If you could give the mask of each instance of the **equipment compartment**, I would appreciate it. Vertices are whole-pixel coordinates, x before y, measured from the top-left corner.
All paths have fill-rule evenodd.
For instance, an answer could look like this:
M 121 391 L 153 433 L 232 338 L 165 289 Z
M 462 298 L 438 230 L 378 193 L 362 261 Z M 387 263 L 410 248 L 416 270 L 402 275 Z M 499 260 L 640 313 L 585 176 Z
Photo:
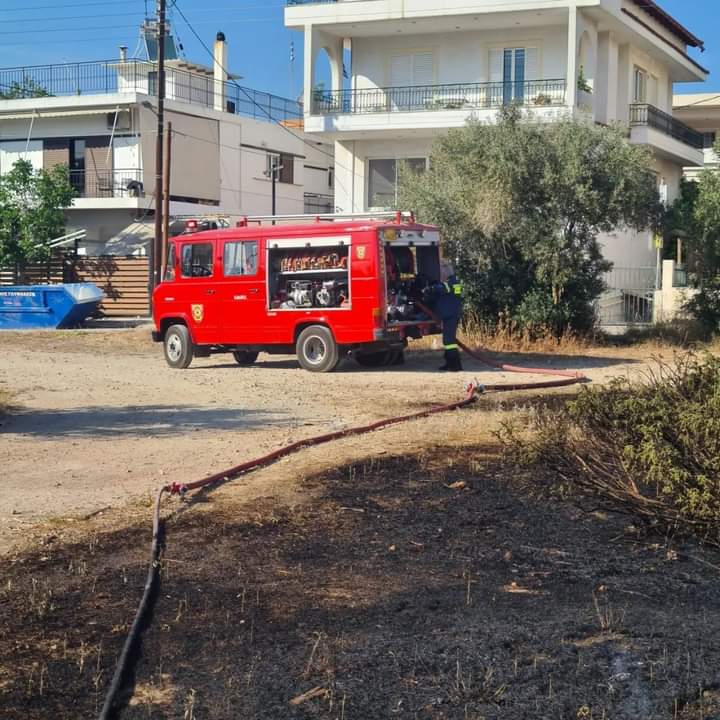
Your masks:
M 273 247 L 268 250 L 268 296 L 270 309 L 292 310 L 313 308 L 334 309 L 350 307 L 349 263 L 349 245 L 343 243 L 316 245 L 299 247 L 294 242 L 292 246 L 280 247 Z
M 387 298 L 387 321 L 391 324 L 396 324 L 429 321 L 429 316 L 417 305 L 422 303 L 425 291 L 440 280 L 440 266 L 439 249 L 435 243 L 421 244 L 417 241 L 405 243 L 396 241 L 385 245 L 384 252 L 386 276 Z

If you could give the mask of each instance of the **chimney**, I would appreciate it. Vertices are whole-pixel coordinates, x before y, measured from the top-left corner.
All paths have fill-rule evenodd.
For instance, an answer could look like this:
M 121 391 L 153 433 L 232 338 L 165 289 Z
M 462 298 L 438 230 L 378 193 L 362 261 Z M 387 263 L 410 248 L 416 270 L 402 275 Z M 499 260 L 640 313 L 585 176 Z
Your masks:
M 120 62 L 124 64 L 127 60 L 127 46 L 121 45 L 120 47 L 119 45 L 120 57 Z
M 228 79 L 227 70 L 227 45 L 225 36 L 223 32 L 217 32 L 216 39 L 214 45 L 214 62 L 213 66 L 214 84 L 214 109 L 222 112 L 226 111 L 226 83 Z

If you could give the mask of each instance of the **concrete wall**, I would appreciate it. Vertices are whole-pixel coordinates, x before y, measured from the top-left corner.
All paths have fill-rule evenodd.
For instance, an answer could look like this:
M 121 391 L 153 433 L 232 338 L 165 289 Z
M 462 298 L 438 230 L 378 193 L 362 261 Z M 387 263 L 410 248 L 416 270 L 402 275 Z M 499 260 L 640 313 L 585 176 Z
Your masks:
M 501 47 L 538 47 L 538 79 L 559 79 L 565 77 L 567 62 L 567 26 L 494 30 L 476 32 L 461 32 L 427 35 L 406 35 L 391 37 L 353 37 L 353 87 L 358 89 L 390 86 L 390 57 L 406 52 L 432 52 L 434 61 L 434 84 L 455 83 L 481 83 L 490 81 L 489 64 L 490 49 Z

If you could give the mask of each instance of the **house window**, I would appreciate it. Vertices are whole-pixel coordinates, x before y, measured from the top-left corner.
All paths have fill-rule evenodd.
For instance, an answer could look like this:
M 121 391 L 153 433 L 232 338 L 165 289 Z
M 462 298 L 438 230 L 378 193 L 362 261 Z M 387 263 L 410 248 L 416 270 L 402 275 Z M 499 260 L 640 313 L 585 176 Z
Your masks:
M 703 140 L 703 148 L 708 149 L 713 148 L 716 141 L 716 136 L 717 138 L 716 132 L 712 131 L 713 132 L 702 132 Z
M 328 168 L 328 187 L 332 188 L 333 187 L 334 179 L 334 169 L 332 168 Z
M 390 59 L 390 70 L 389 87 L 425 86 L 431 85 L 433 81 L 433 73 L 434 61 L 432 52 L 423 52 L 410 54 L 392 55 Z
M 258 245 L 257 241 L 246 241 L 244 242 L 226 242 L 224 249 L 224 274 L 226 277 L 231 276 L 253 276 L 257 274 L 258 262 Z
M 85 139 L 70 139 L 69 156 L 70 183 L 79 194 L 83 194 L 85 189 Z
M 634 93 L 633 98 L 635 103 L 646 103 L 647 101 L 648 75 L 646 71 L 638 67 L 634 67 Z
M 424 172 L 427 167 L 427 158 L 404 158 L 402 159 L 371 159 L 368 163 L 368 192 L 367 203 L 368 207 L 393 207 L 397 206 L 398 185 L 400 169 L 403 163 L 414 172 Z
M 533 87 L 533 82 L 537 81 L 538 55 L 538 47 L 517 47 L 515 48 L 494 48 L 490 50 L 489 66 L 491 87 L 489 100 L 491 105 L 506 104 L 513 101 L 523 103 L 528 94 L 534 95 L 538 92 L 537 87 Z
M 276 179 L 278 182 L 290 184 L 294 184 L 294 155 L 287 153 L 271 153 L 267 155 L 267 165 L 265 173 L 267 177 L 272 178 L 273 169 L 277 172 Z

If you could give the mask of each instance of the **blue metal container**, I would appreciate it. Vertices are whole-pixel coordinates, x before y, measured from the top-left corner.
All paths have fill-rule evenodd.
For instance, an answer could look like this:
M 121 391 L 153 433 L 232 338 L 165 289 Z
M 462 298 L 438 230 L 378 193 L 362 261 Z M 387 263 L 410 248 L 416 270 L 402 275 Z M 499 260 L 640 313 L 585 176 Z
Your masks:
M 0 287 L 0 330 L 34 329 L 41 328 L 68 328 L 77 326 L 96 310 L 103 298 L 103 293 L 98 287 L 90 283 L 75 283 L 73 284 L 18 286 Z

